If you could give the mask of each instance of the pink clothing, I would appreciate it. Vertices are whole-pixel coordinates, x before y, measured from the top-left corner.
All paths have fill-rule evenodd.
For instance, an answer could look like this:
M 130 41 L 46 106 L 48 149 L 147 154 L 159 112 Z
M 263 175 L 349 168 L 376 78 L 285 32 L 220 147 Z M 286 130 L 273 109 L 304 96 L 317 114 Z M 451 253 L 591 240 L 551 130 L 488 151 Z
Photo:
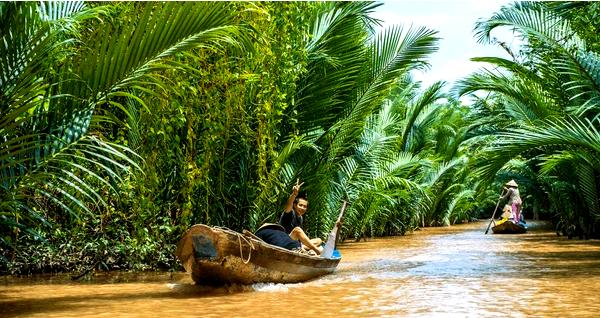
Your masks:
M 513 202 L 512 205 L 512 209 L 514 217 L 514 221 L 517 223 L 519 222 L 521 217 L 520 213 L 521 209 L 521 203 Z
M 509 187 L 507 192 L 503 197 L 502 195 L 502 199 L 509 198 L 508 204 L 511 205 L 514 217 L 514 222 L 519 222 L 521 217 L 521 210 L 522 200 L 521 200 L 518 188 Z

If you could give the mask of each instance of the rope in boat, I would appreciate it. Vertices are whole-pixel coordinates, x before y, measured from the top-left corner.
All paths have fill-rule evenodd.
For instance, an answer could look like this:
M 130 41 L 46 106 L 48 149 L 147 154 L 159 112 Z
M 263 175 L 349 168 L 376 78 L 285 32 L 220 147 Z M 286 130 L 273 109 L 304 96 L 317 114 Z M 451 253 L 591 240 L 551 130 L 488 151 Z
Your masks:
M 253 252 L 251 251 L 256 249 L 253 244 L 252 241 L 241 234 L 237 232 L 225 227 L 213 226 L 213 228 L 227 232 L 231 234 L 235 234 L 238 238 L 239 247 L 240 251 L 240 257 L 242 260 L 244 264 L 248 264 L 250 261 L 252 253 Z M 243 254 L 242 243 L 241 239 L 243 238 L 245 242 L 245 243 L 249 245 L 249 251 L 247 260 L 244 260 Z
M 252 242 L 248 239 L 242 235 L 236 232 L 237 237 L 238 235 L 238 239 L 240 250 L 240 257 L 241 257 L 244 264 L 248 264 L 251 258 L 253 248 L 254 249 L 255 249 Z M 241 238 L 243 238 L 246 243 L 249 244 L 250 247 L 247 260 L 244 260 L 242 251 L 242 247 Z

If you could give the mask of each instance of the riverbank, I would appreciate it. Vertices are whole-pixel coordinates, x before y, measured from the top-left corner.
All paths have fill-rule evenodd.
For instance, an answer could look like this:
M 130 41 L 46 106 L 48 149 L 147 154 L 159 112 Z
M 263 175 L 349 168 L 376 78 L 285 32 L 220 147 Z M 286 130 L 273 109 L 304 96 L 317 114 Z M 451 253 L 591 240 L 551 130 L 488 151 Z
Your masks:
M 143 258 L 139 257 L 128 259 L 123 247 L 116 247 L 105 252 L 103 257 L 93 254 L 94 249 L 90 248 L 77 252 L 75 245 L 57 244 L 59 246 L 66 246 L 64 250 L 58 250 L 39 242 L 37 249 L 33 243 L 28 246 L 27 250 L 21 251 L 20 256 L 15 262 L 2 265 L 4 270 L 0 272 L 0 277 L 36 277 L 41 279 L 62 277 L 66 280 L 90 280 L 96 276 L 101 277 L 114 273 L 118 276 L 131 273 L 132 276 L 148 273 L 160 273 L 165 272 L 176 273 L 185 270 L 174 256 L 175 244 L 165 244 L 154 252 L 146 252 L 147 256 Z M 450 226 L 420 228 L 406 235 L 418 234 L 423 231 L 428 233 L 440 230 L 446 233 L 461 231 L 465 224 Z M 539 221 L 532 224 L 534 229 L 552 231 L 553 227 L 550 222 Z M 363 238 L 361 242 L 375 240 L 379 238 Z M 479 220 L 471 223 L 481 223 L 489 222 L 489 220 Z M 353 240 L 346 240 L 341 246 L 350 244 Z M 135 248 L 131 248 L 130 253 L 135 253 Z

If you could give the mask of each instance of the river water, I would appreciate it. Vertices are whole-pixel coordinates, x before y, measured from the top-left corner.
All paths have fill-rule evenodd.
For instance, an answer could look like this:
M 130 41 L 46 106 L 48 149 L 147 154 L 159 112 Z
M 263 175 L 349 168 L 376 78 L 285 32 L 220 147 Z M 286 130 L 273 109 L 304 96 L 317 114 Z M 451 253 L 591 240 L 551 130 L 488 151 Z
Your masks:
M 520 235 L 484 235 L 487 221 L 449 227 L 427 228 L 405 236 L 373 239 L 367 242 L 345 243 L 340 248 L 343 258 L 336 273 L 302 284 L 258 284 L 251 286 L 207 287 L 194 285 L 188 275 L 181 273 L 132 274 L 124 273 L 96 274 L 91 280 L 74 282 L 62 276 L 23 278 L 0 277 L 0 317 L 272 317 L 296 315 L 303 317 L 596 317 L 600 314 L 600 240 L 571 240 L 558 236 L 541 223 L 530 223 L 530 232 Z

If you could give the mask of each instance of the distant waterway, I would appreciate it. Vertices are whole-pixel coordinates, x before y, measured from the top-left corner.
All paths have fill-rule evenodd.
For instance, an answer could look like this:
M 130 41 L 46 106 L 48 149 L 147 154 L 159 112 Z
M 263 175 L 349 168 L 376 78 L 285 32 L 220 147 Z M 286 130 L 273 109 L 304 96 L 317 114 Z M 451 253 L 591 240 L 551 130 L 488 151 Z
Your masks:
M 194 285 L 189 276 L 183 273 L 132 274 L 128 273 L 97 273 L 87 281 L 72 281 L 66 276 L 39 276 L 28 278 L 0 277 L 0 317 L 282 317 L 296 315 L 307 317 L 596 317 L 600 311 L 600 240 L 569 240 L 565 237 L 559 237 L 543 223 L 530 222 L 530 232 L 522 235 L 483 235 L 488 222 L 482 221 L 450 227 L 427 228 L 405 236 L 372 239 L 367 242 L 345 243 L 340 248 L 343 258 L 336 273 L 309 282 L 294 284 L 258 284 L 250 286 L 207 287 Z

